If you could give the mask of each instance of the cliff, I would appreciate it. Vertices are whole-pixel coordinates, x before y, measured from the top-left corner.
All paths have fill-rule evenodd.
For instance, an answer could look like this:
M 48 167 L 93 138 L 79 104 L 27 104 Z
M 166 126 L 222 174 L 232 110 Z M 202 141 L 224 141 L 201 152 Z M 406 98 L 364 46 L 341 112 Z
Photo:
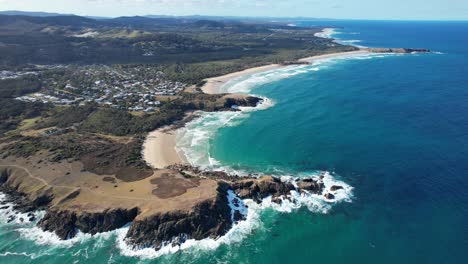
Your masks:
M 213 238 L 224 235 L 232 226 L 231 215 L 231 211 L 227 199 L 228 184 L 220 183 L 217 189 L 217 196 L 213 199 L 204 201 L 198 204 L 188 211 L 176 210 L 164 213 L 160 213 L 139 219 L 136 219 L 132 224 L 127 234 L 127 241 L 135 246 L 146 247 L 151 246 L 157 249 L 161 247 L 165 242 L 178 243 L 182 243 L 187 239 L 193 239 L 200 240 L 208 237 Z
M 78 230 L 84 233 L 96 234 L 97 233 L 111 231 L 122 227 L 126 224 L 132 222 L 138 213 L 138 208 L 129 209 L 116 208 L 114 209 L 109 209 L 102 212 L 95 212 L 77 211 L 69 210 L 51 209 L 47 211 L 46 215 L 42 218 L 38 224 L 43 230 L 54 232 L 62 239 L 66 239 L 74 237 Z

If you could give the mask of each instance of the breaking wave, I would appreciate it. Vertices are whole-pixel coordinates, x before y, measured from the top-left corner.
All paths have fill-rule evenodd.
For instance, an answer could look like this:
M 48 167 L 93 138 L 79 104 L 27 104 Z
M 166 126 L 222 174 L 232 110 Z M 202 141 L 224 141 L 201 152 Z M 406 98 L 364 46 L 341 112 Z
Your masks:
M 341 34 L 353 35 L 357 35 L 361 33 L 357 32 L 353 32 L 347 33 L 341 32 L 334 28 L 326 28 L 319 32 L 314 35 L 318 37 L 330 39 L 333 39 L 335 43 L 341 44 L 344 45 L 351 45 L 360 48 L 366 48 L 366 46 L 356 44 L 362 42 L 362 40 L 353 39 L 349 40 L 347 40 L 341 39 L 336 37 L 336 35 Z

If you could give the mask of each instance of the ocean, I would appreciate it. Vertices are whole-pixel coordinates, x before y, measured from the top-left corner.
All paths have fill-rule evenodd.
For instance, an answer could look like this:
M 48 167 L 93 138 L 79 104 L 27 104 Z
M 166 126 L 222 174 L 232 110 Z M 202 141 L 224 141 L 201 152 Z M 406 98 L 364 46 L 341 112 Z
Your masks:
M 7 223 L 0 211 L 0 263 L 321 263 L 466 263 L 468 250 L 468 22 L 331 21 L 302 21 L 300 26 L 326 26 L 335 28 L 325 32 L 324 37 L 335 37 L 337 42 L 368 47 L 402 47 L 431 49 L 433 53 L 400 55 L 388 54 L 349 56 L 318 61 L 311 65 L 292 66 L 242 77 L 231 81 L 222 88 L 226 91 L 254 94 L 265 99 L 263 104 L 256 108 L 247 108 L 240 112 L 204 113 L 178 133 L 178 146 L 192 164 L 209 169 L 220 169 L 239 174 L 268 174 L 285 177 L 314 175 L 326 170 L 328 183 L 339 182 L 347 187 L 333 204 L 316 197 L 306 197 L 297 204 L 276 206 L 266 202 L 258 206 L 250 205 L 248 219 L 217 241 L 207 240 L 187 243 L 181 248 L 167 248 L 158 253 L 151 249 L 135 251 L 127 247 L 122 241 L 126 228 L 92 237 L 82 234 L 70 241 L 58 241 L 51 233 L 42 232 L 31 224 Z

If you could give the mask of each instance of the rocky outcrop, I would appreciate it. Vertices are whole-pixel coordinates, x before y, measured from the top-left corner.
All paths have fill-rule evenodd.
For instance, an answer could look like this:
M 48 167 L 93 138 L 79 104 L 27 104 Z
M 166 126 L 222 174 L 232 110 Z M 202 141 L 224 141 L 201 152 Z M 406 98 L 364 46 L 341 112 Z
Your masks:
M 132 224 L 127 234 L 127 240 L 129 243 L 139 247 L 153 247 L 157 249 L 164 245 L 164 242 L 182 243 L 187 239 L 196 239 L 198 240 L 210 237 L 215 238 L 224 234 L 232 227 L 231 212 L 227 198 L 228 185 L 224 183 L 219 183 L 217 191 L 219 192 L 215 199 L 202 202 L 194 207 L 189 211 L 174 211 L 157 214 L 140 219 L 136 219 Z
M 276 197 L 289 194 L 291 190 L 295 190 L 294 184 L 286 182 L 282 182 L 279 178 L 269 176 L 265 176 L 258 179 L 252 179 L 244 180 L 231 184 L 231 187 L 241 199 L 251 199 L 258 203 L 259 203 L 265 198 L 269 196 Z
M 49 210 L 44 217 L 38 224 L 43 230 L 55 232 L 61 239 L 66 239 L 74 237 L 78 230 L 85 233 L 95 234 L 101 232 L 105 232 L 117 229 L 133 221 L 138 214 L 138 208 L 134 208 L 130 210 L 126 210 L 117 208 L 94 213 L 54 209 Z
M 321 178 L 316 179 L 310 178 L 296 179 L 294 184 L 288 181 L 283 181 L 277 177 L 265 176 L 258 179 L 247 179 L 232 183 L 231 187 L 241 199 L 251 199 L 258 203 L 259 203 L 265 198 L 271 196 L 273 200 L 279 202 L 278 197 L 288 195 L 292 191 L 306 192 L 317 194 L 321 194 L 325 188 Z
M 332 191 L 336 191 L 344 188 L 342 186 L 334 185 L 332 186 L 331 186 L 330 190 Z
M 414 53 L 428 53 L 431 51 L 428 49 L 423 49 L 405 48 L 368 48 L 367 51 L 375 53 L 399 53 L 403 54 Z
M 230 96 L 225 98 L 224 108 L 231 108 L 236 106 L 253 107 L 257 106 L 257 104 L 261 102 L 262 99 L 257 97 L 251 96 Z

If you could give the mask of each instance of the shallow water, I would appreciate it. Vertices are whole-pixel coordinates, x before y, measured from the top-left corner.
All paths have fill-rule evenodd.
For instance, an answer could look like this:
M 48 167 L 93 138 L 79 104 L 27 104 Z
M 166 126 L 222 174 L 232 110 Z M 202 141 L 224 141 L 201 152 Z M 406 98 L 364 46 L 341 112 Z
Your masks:
M 468 85 L 468 23 L 418 22 L 313 21 L 302 25 L 329 25 L 338 27 L 334 36 L 349 43 L 372 47 L 401 47 L 428 48 L 439 53 L 425 54 L 357 56 L 343 59 L 324 60 L 310 66 L 292 66 L 235 80 L 225 87 L 228 91 L 249 93 L 268 98 L 261 109 L 248 109 L 240 113 L 209 113 L 189 124 L 186 131 L 179 135 L 180 147 L 194 164 L 239 173 L 268 173 L 278 175 L 302 176 L 314 174 L 318 169 L 331 172 L 330 180 L 341 180 L 352 187 L 339 204 L 331 204 L 318 199 L 308 199 L 300 209 L 273 208 L 267 203 L 257 206 L 249 206 L 249 219 L 220 241 L 191 242 L 190 248 L 162 255 L 151 250 L 136 252 L 129 250 L 122 241 L 125 229 L 92 237 L 83 235 L 71 242 L 59 242 L 52 235 L 33 228 L 33 224 L 0 224 L 0 263 L 226 263 L 298 263 L 302 262 L 351 263 L 464 263 L 468 255 Z

